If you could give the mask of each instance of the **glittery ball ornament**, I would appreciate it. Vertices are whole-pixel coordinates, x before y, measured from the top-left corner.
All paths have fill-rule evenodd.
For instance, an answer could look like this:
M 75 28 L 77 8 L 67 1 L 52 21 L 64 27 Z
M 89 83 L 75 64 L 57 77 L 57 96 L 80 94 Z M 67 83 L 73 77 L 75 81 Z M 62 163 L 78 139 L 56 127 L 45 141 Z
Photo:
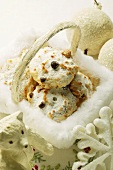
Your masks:
M 111 20 L 107 14 L 101 10 L 101 8 L 100 4 L 96 4 L 96 7 L 88 8 L 84 9 L 76 14 L 72 19 L 73 23 L 74 22 L 80 27 L 81 31 L 81 38 L 78 46 L 84 53 L 85 54 L 92 56 L 95 58 L 97 58 L 100 50 L 104 43 L 110 39 L 113 38 L 113 24 Z M 73 33 L 72 30 L 67 30 L 67 38 L 70 40 L 72 36 Z
M 113 38 L 109 40 L 102 46 L 102 47 L 100 51 L 98 59 L 99 63 L 100 63 L 106 67 L 113 71 Z

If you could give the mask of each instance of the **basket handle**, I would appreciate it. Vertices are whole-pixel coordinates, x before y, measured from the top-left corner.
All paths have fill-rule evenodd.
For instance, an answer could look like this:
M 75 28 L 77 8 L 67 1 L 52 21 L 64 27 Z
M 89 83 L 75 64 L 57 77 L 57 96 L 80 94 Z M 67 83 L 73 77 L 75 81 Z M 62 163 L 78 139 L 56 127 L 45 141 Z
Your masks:
M 71 48 L 72 54 L 74 54 L 78 46 L 78 45 L 80 38 L 81 33 L 80 30 L 79 25 L 78 27 L 75 23 L 71 22 L 63 22 L 65 23 L 61 23 L 57 25 L 47 33 L 43 36 L 36 40 L 29 50 L 22 59 L 22 60 L 19 64 L 14 74 L 13 80 L 12 83 L 12 89 L 11 94 L 12 92 L 12 98 L 15 103 L 19 103 L 20 99 L 19 90 L 20 87 L 19 86 L 21 79 L 22 76 L 26 68 L 32 59 L 35 55 L 46 42 L 50 39 L 56 34 L 61 31 L 68 28 L 74 28 L 75 30 L 73 35 L 74 35 L 72 39 L 72 42 L 74 42 L 74 44 L 71 44 Z

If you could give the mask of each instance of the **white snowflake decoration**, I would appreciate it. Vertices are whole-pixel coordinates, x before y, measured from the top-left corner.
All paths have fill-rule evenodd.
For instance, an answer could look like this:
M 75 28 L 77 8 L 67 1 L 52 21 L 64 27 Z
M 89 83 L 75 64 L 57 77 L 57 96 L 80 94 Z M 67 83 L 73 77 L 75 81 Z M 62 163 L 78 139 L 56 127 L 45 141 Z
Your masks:
M 99 118 L 96 118 L 93 123 L 89 123 L 86 127 L 80 126 L 76 126 L 73 131 L 76 139 L 79 139 L 77 145 L 79 149 L 77 156 L 79 161 L 75 162 L 73 165 L 72 170 L 113 170 L 113 142 L 112 138 L 113 134 L 112 125 L 113 127 L 112 111 L 110 107 L 104 106 L 106 107 L 101 108 L 100 112 L 99 113 Z

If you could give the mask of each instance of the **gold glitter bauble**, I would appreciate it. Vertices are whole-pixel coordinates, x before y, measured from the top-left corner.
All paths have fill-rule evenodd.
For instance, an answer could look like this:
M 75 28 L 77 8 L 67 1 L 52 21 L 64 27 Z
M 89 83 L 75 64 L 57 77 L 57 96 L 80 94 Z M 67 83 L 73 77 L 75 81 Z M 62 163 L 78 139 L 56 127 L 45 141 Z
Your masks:
M 110 39 L 113 38 L 113 24 L 111 20 L 108 15 L 101 10 L 97 8 L 93 7 L 94 8 L 90 8 L 84 9 L 78 13 L 77 13 L 75 17 L 73 17 L 72 21 L 73 21 L 80 27 L 81 31 L 81 38 L 79 43 L 79 47 L 85 54 L 90 55 L 94 57 L 94 56 L 98 56 L 100 50 L 104 43 Z M 72 35 L 72 30 L 68 30 L 70 31 L 67 31 L 67 36 L 69 40 L 71 39 Z
M 99 63 L 100 63 L 108 68 L 113 71 L 113 38 L 109 40 L 108 40 L 103 46 L 100 51 L 98 59 Z

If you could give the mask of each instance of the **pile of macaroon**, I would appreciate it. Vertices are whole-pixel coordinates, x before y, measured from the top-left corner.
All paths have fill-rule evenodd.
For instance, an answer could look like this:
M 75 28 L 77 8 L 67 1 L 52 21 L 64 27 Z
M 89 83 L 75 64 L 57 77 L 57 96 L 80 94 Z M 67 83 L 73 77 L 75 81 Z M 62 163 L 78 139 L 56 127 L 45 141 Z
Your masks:
M 47 46 L 39 50 L 28 66 L 27 66 L 20 83 L 21 88 L 20 99 L 22 100 L 24 99 L 28 101 L 32 107 L 40 109 L 43 114 L 48 116 L 51 119 L 60 122 L 68 117 L 74 113 L 81 104 L 85 100 L 91 96 L 94 91 L 94 86 L 93 82 L 89 76 L 84 74 L 80 69 L 78 65 L 74 62 L 73 57 L 70 50 L 65 50 L 57 49 Z M 85 55 L 89 55 L 100 60 L 98 61 L 103 64 L 112 70 L 113 70 L 113 42 L 112 44 L 113 38 L 113 24 L 109 16 L 104 13 L 100 8 L 99 4 L 95 1 L 97 3 L 95 8 L 84 9 L 79 13 L 72 19 L 81 29 L 81 38 L 78 47 L 83 51 Z M 24 49 L 19 57 L 11 59 L 8 59 L 1 69 L 0 74 L 0 80 L 6 85 L 12 87 L 12 83 L 16 68 L 18 67 L 19 63 L 28 50 L 29 49 Z M 66 33 L 69 40 L 70 40 L 71 34 L 71 30 Z
M 91 81 L 89 76 L 84 75 L 74 61 L 70 50 L 61 50 L 53 48 L 49 46 L 48 46 L 39 50 L 35 56 L 27 67 L 24 73 L 24 75 L 21 81 L 21 91 L 20 95 L 22 100 L 24 99 L 28 101 L 32 107 L 40 109 L 43 114 L 48 116 L 49 118 L 58 122 L 60 122 L 68 117 L 74 113 L 83 101 L 90 97 L 93 92 L 93 88 L 94 88 L 92 81 Z M 8 59 L 4 65 L 2 67 L 0 75 L 0 81 L 1 81 L 6 85 L 10 86 L 11 90 L 13 78 L 15 71 L 18 66 L 20 61 L 27 51 L 27 49 L 24 49 L 22 53 L 19 57 L 11 59 Z M 38 115 L 38 110 L 37 113 Z

